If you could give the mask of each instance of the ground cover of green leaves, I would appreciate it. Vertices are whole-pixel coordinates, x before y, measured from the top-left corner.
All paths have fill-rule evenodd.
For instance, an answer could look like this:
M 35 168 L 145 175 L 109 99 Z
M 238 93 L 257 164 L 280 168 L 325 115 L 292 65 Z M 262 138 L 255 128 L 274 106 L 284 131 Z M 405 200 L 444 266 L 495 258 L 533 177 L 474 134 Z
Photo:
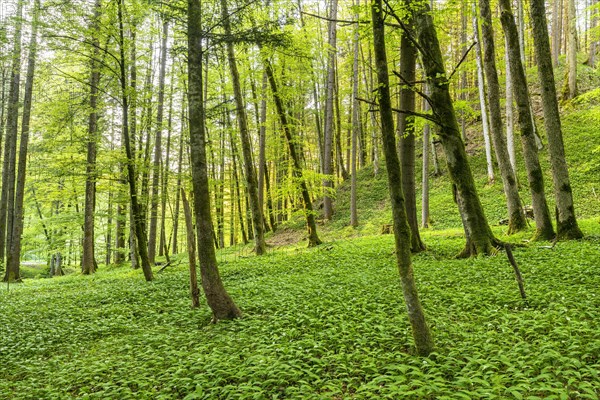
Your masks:
M 60 278 L 31 280 L 0 293 L 0 399 L 58 399 L 79 398 L 102 399 L 240 399 L 287 398 L 296 399 L 453 398 L 597 399 L 600 395 L 600 224 L 591 220 L 583 224 L 587 236 L 585 240 L 559 243 L 553 248 L 543 248 L 547 243 L 536 243 L 514 249 L 524 277 L 529 298 L 528 305 L 520 300 L 514 277 L 504 255 L 463 260 L 453 259 L 464 243 L 459 230 L 424 232 L 429 251 L 415 257 L 415 271 L 423 302 L 436 340 L 436 352 L 426 359 L 414 355 L 394 257 L 392 235 L 376 236 L 333 242 L 314 249 L 275 252 L 259 258 L 249 257 L 221 264 L 224 282 L 245 314 L 243 319 L 212 324 L 206 303 L 196 310 L 189 309 L 187 272 L 184 264 L 165 271 L 152 283 L 145 283 L 140 272 L 126 269 L 102 270 L 94 276 L 74 275 Z

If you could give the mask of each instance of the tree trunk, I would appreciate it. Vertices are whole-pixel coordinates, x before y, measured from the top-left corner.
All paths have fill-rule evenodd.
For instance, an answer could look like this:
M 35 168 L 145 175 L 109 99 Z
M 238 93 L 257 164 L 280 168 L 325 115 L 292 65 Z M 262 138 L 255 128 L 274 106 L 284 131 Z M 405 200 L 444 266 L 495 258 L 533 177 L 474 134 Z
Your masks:
M 15 18 L 15 25 L 14 29 L 11 73 L 7 111 L 6 132 L 4 150 L 2 177 L 2 189 L 0 199 L 0 265 L 4 263 L 6 249 L 10 250 L 12 231 L 14 203 L 15 170 L 18 124 L 19 97 L 20 87 L 21 53 L 22 27 L 22 13 L 24 0 L 18 0 Z
M 182 188 L 182 171 L 183 155 L 184 141 L 183 137 L 185 130 L 186 123 L 185 106 L 186 108 L 185 98 L 188 94 L 184 94 L 184 99 L 182 99 L 181 124 L 181 131 L 179 141 L 179 147 L 177 173 L 177 181 L 176 188 L 177 190 L 175 202 L 175 209 L 173 217 L 173 235 L 172 254 L 178 254 L 178 232 L 180 208 L 180 195 Z
M 562 4 L 561 0 L 553 0 L 552 3 L 552 58 L 554 66 L 558 66 L 559 61 L 561 37 L 562 33 L 562 13 Z
M 518 185 L 518 181 L 516 157 L 516 151 L 514 133 L 513 93 L 512 76 L 510 72 L 510 66 L 508 54 L 508 43 L 505 39 L 505 81 L 506 79 L 505 90 L 506 96 L 505 100 L 506 124 L 507 146 L 511 167 L 517 181 L 517 187 Z
M 135 230 L 136 238 L 136 246 L 140 257 L 142 269 L 147 282 L 153 280 L 152 265 L 149 260 L 148 255 L 147 241 L 144 226 L 143 216 L 139 206 L 136 185 L 135 162 L 132 151 L 129 133 L 129 121 L 128 98 L 125 51 L 123 19 L 122 10 L 123 7 L 122 0 L 117 0 L 118 9 L 119 33 L 120 69 L 120 79 L 122 102 L 123 121 L 122 123 L 123 139 L 126 151 L 128 178 L 130 192 L 131 208 L 131 213 Z
M 253 234 L 255 242 L 254 250 L 258 256 L 266 253 L 266 246 L 264 238 L 264 225 L 262 209 L 258 196 L 259 189 L 253 160 L 251 147 L 250 134 L 248 127 L 247 116 L 241 88 L 239 75 L 232 41 L 227 41 L 227 48 L 228 59 L 232 81 L 236 106 L 236 112 L 239 126 L 243 160 L 244 174 L 246 181 L 247 191 L 252 219 L 252 227 L 248 226 L 248 229 L 253 229 Z M 231 29 L 228 10 L 227 9 L 227 0 L 221 0 L 222 16 L 223 23 L 226 35 L 231 36 Z
M 158 196 L 159 190 L 159 182 L 162 160 L 162 138 L 163 122 L 164 102 L 165 84 L 168 34 L 168 22 L 164 19 L 162 33 L 161 58 L 160 64 L 158 100 L 157 112 L 154 154 L 152 184 L 149 231 L 148 246 L 148 256 L 151 264 L 155 264 L 158 216 L 158 206 L 159 200 Z
M 190 276 L 190 293 L 192 301 L 192 307 L 195 308 L 199 307 L 199 289 L 197 280 L 196 253 L 195 241 L 191 209 L 183 188 L 181 188 L 180 191 L 182 199 L 186 226 L 187 237 L 188 257 Z
M 544 121 L 548 142 L 557 212 L 557 234 L 559 239 L 577 239 L 583 237 L 575 216 L 571 185 L 565 155 L 561 124 L 550 52 L 550 45 L 547 33 L 547 25 L 545 15 L 545 6 L 543 0 L 531 0 L 531 17 L 533 29 L 535 53 L 542 98 L 542 102 L 544 114 Z
M 99 48 L 98 32 L 99 30 L 99 22 L 102 4 L 100 0 L 96 0 L 93 13 L 91 32 L 92 54 L 90 58 L 90 111 L 88 119 L 87 155 L 85 193 L 84 220 L 84 231 L 82 261 L 82 273 L 87 275 L 95 273 L 94 259 L 95 261 L 95 240 L 94 223 L 95 207 L 96 185 L 96 162 L 98 135 L 98 90 L 100 79 L 100 73 L 98 64 Z
M 578 95 L 577 80 L 577 21 L 575 0 L 564 0 L 568 2 L 568 33 L 567 56 L 568 69 L 567 86 L 564 94 L 565 99 L 573 99 Z
M 476 10 L 476 4 L 474 1 L 473 6 L 473 25 L 475 45 L 476 55 L 476 61 L 478 84 L 478 88 L 481 112 L 482 124 L 485 148 L 486 159 L 487 165 L 488 183 L 493 183 L 495 179 L 493 166 L 491 142 L 490 138 L 488 112 L 488 105 L 486 100 L 484 72 L 482 62 L 482 51 L 480 43 L 479 32 Z
M 374 41 L 374 49 L 378 82 L 377 93 L 381 118 L 381 129 L 383 141 L 394 224 L 395 250 L 404 298 L 418 355 L 426 356 L 433 351 L 433 340 L 425 319 L 424 312 L 420 302 L 414 278 L 409 244 L 411 233 L 406 214 L 402 186 L 397 184 L 402 180 L 401 167 L 397 153 L 392 110 L 391 105 L 384 32 L 383 8 L 381 0 L 372 0 L 371 5 Z
M 535 239 L 550 240 L 555 236 L 550 217 L 544 191 L 543 174 L 539 163 L 538 150 L 535 141 L 535 129 L 532 115 L 526 78 L 523 66 L 521 62 L 517 29 L 509 0 L 500 0 L 501 16 L 502 25 L 508 45 L 509 61 L 513 86 L 513 92 L 517 104 L 519 124 L 521 128 L 521 138 L 523 149 L 523 154 L 527 171 L 532 202 L 536 224 L 536 230 Z
M 4 278 L 5 282 L 20 280 L 20 267 L 21 237 L 23 230 L 24 200 L 26 169 L 31 113 L 33 88 L 36 58 L 37 54 L 37 37 L 39 21 L 40 4 L 40 0 L 35 0 L 33 14 L 33 18 L 31 24 L 31 33 L 25 89 L 23 105 L 23 112 L 19 153 L 18 170 L 16 185 L 16 190 L 14 204 L 14 218 L 11 244 L 7 256 L 7 265 Z
M 167 139 L 164 165 L 162 169 L 161 196 L 161 220 L 160 227 L 161 225 L 159 248 L 159 256 L 165 256 L 168 263 L 169 261 L 169 253 L 167 236 L 166 231 L 166 217 L 167 211 L 168 189 L 167 191 L 170 172 L 170 153 L 171 147 L 172 125 L 173 103 L 173 86 L 175 78 L 173 72 L 171 75 L 171 81 L 169 97 L 169 110 L 167 126 Z M 174 71 L 174 63 L 172 69 Z
M 414 116 L 399 112 L 397 130 L 399 138 L 398 143 L 402 174 L 402 188 L 404 196 L 404 203 L 411 232 L 410 238 L 411 251 L 417 253 L 427 249 L 420 237 L 417 211 L 415 173 L 415 149 Z M 411 112 L 415 112 L 415 92 L 405 83 L 416 81 L 416 68 L 417 52 L 406 32 L 401 36 L 400 52 L 400 74 L 404 82 L 401 87 L 400 96 L 400 109 Z M 403 0 L 407 8 L 411 8 L 411 0 Z M 409 18 L 404 22 L 409 26 L 413 26 L 413 21 Z
M 323 181 L 324 192 L 323 205 L 323 209 L 324 219 L 331 220 L 333 213 L 333 208 L 331 194 L 333 187 L 332 177 L 333 173 L 333 155 L 334 133 L 334 95 L 336 56 L 337 10 L 338 0 L 330 0 L 328 36 L 327 63 L 326 99 L 324 118 L 324 165 L 323 172 L 326 176 Z
M 482 23 L 482 38 L 484 49 L 484 61 L 485 75 L 487 79 L 491 129 L 495 152 L 502 179 L 504 192 L 507 201 L 508 217 L 508 233 L 511 234 L 525 229 L 527 225 L 519 195 L 516 177 L 510 162 L 510 157 L 504 136 L 500 102 L 500 87 L 497 74 L 495 49 L 491 10 L 489 0 L 479 0 Z M 474 16 L 474 27 L 478 36 L 478 28 L 476 18 Z M 483 79 L 482 73 L 479 79 Z
M 299 182 L 303 201 L 308 233 L 308 247 L 316 246 L 322 243 L 317 234 L 315 216 L 312 205 L 306 182 L 303 177 L 302 168 L 299 156 L 296 151 L 296 147 L 295 142 L 292 136 L 286 113 L 284 109 L 283 102 L 279 94 L 272 67 L 269 59 L 264 59 L 265 69 L 271 88 L 274 99 L 277 112 L 288 145 L 289 153 L 293 163 L 292 173 L 295 179 Z
M 360 133 L 360 107 L 358 99 L 359 93 L 359 54 L 360 38 L 358 24 L 354 27 L 353 50 L 353 65 L 352 88 L 352 118 L 351 127 L 352 131 L 351 152 L 351 187 L 350 216 L 350 223 L 352 227 L 358 227 L 357 196 L 357 165 L 358 141 Z M 358 21 L 360 16 L 356 12 L 353 20 Z M 356 7 L 358 1 L 356 0 L 353 2 Z
M 429 123 L 425 123 L 423 128 L 422 143 L 422 188 L 421 211 L 421 228 L 429 228 L 429 175 L 429 156 L 431 129 Z M 429 104 L 427 100 L 423 98 L 423 111 L 428 112 L 430 109 Z M 430 90 L 428 85 L 425 85 L 425 93 L 428 97 L 430 94 Z
M 211 216 L 208 175 L 207 173 L 205 115 L 203 93 L 203 52 L 202 45 L 203 33 L 201 23 L 201 5 L 200 0 L 188 0 L 187 17 L 188 55 L 188 104 L 191 156 L 192 182 L 194 190 L 194 209 L 196 216 L 196 226 L 202 286 L 206 296 L 207 302 L 213 313 L 213 320 L 232 319 L 240 317 L 241 313 L 225 289 L 219 273 L 213 241 L 213 228 Z
M 494 236 L 489 226 L 478 195 L 464 145 L 461 139 L 460 132 L 449 90 L 449 84 L 446 73 L 438 39 L 428 5 L 424 4 L 415 12 L 415 20 L 419 47 L 428 51 L 422 57 L 428 83 L 431 88 L 430 100 L 434 117 L 440 127 L 439 137 L 446 156 L 450 177 L 457 191 L 459 210 L 463 219 L 466 223 L 465 228 L 467 243 L 462 255 L 491 254 L 500 243 Z

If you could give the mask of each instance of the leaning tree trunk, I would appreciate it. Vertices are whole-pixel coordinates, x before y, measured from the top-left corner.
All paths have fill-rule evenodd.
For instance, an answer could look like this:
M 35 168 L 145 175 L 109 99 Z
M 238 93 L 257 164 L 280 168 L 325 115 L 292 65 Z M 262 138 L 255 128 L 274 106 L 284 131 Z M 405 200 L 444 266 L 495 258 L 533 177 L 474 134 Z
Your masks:
M 511 7 L 510 0 L 500 0 L 501 16 L 501 22 L 508 45 L 508 52 L 514 95 L 518 110 L 518 118 L 521 129 L 521 138 L 525 162 L 534 212 L 536 227 L 535 239 L 546 240 L 553 239 L 555 235 L 552 225 L 544 190 L 543 172 L 539 163 L 538 150 L 535 141 L 535 129 L 531 112 L 529 93 L 525 74 L 520 55 L 518 33 Z
M 378 83 L 377 94 L 381 119 L 381 128 L 387 171 L 394 226 L 395 245 L 397 262 L 401 280 L 401 284 L 416 347 L 418 354 L 426 356 L 433 351 L 433 341 L 418 294 L 414 277 L 409 243 L 411 233 L 407 218 L 402 187 L 399 183 L 402 178 L 401 167 L 397 152 L 392 109 L 391 105 L 384 32 L 382 0 L 372 0 L 371 5 L 374 41 L 373 42 Z
M 244 174 L 246 182 L 252 220 L 252 227 L 248 226 L 248 230 L 253 229 L 253 234 L 255 242 L 254 249 L 257 255 L 263 255 L 266 251 L 266 245 L 264 237 L 264 224 L 262 211 L 258 196 L 258 183 L 253 161 L 250 137 L 250 133 L 248 128 L 247 115 L 242 93 L 238 69 L 232 41 L 227 41 L 227 52 L 236 105 L 236 111 L 240 133 L 243 160 Z M 222 18 L 226 35 L 231 37 L 231 29 L 228 10 L 227 9 L 227 0 L 221 0 Z
M 84 231 L 82 261 L 82 273 L 87 275 L 95 273 L 95 244 L 94 222 L 96 187 L 96 160 L 98 136 L 98 90 L 100 79 L 100 74 L 98 62 L 99 48 L 99 42 L 98 37 L 100 13 L 102 5 L 100 0 L 96 0 L 93 13 L 93 17 L 91 31 L 93 35 L 91 39 L 92 47 L 92 55 L 90 59 L 90 112 L 88 118 L 88 132 L 87 155 L 86 174 L 85 195 L 84 218 Z
M 519 195 L 517 182 L 515 173 L 511 165 L 510 158 L 503 131 L 500 101 L 500 87 L 497 75 L 493 27 L 489 0 L 479 0 L 482 23 L 482 38 L 484 50 L 484 66 L 488 87 L 488 101 L 490 112 L 491 131 L 494 142 L 494 148 L 503 184 L 504 193 L 507 201 L 508 215 L 508 234 L 514 233 L 526 228 L 527 224 Z M 474 29 L 478 28 L 475 16 L 474 18 Z
M 11 246 L 7 255 L 7 265 L 5 273 L 4 281 L 8 282 L 16 280 L 20 280 L 20 268 L 21 236 L 23 231 L 24 203 L 25 182 L 30 123 L 32 100 L 35 66 L 37 51 L 37 35 L 39 22 L 40 0 L 35 0 L 33 14 L 33 18 L 31 24 L 31 35 L 23 107 L 23 113 L 19 153 L 18 170 L 16 186 L 13 229 Z
M 127 167 L 131 206 L 131 216 L 135 232 L 136 241 L 135 244 L 139 254 L 142 268 L 146 281 L 150 281 L 153 279 L 152 266 L 149 260 L 148 255 L 147 239 L 144 227 L 144 218 L 142 214 L 138 200 L 136 185 L 135 160 L 133 155 L 129 132 L 129 126 L 128 93 L 126 69 L 125 48 L 123 20 L 123 0 L 117 0 L 118 16 L 119 25 L 120 79 L 122 102 L 122 129 L 127 161 Z
M 299 155 L 297 154 L 296 147 L 287 118 L 283 103 L 279 93 L 270 60 L 264 59 L 265 69 L 271 88 L 278 116 L 288 145 L 289 153 L 293 163 L 292 173 L 295 179 L 299 182 L 302 196 L 307 225 L 308 237 L 308 247 L 316 246 L 322 243 L 317 234 L 315 217 L 310 196 L 306 182 L 303 176 Z
M 556 203 L 557 217 L 557 234 L 559 239 L 577 239 L 583 236 L 576 219 L 574 209 L 572 192 L 566 160 L 555 83 L 550 50 L 550 45 L 547 33 L 547 24 L 545 14 L 545 5 L 543 0 L 530 0 L 531 14 L 533 30 L 535 54 L 541 91 L 545 125 L 548 143 Z
M 165 18 L 163 23 L 161 53 L 159 77 L 159 85 L 156 126 L 154 155 L 152 175 L 152 187 L 150 213 L 150 218 L 148 244 L 148 256 L 151 264 L 155 263 L 158 218 L 159 190 L 159 179 L 161 170 L 162 156 L 162 138 L 165 88 L 166 64 L 167 56 L 168 22 Z
M 7 117 L 4 150 L 2 177 L 2 188 L 0 200 L 0 265 L 4 263 L 5 249 L 10 249 L 12 230 L 13 215 L 11 211 L 14 207 L 15 164 L 18 127 L 19 94 L 20 90 L 21 50 L 22 26 L 22 13 L 24 0 L 18 0 L 13 39 L 12 62 L 7 112 Z
M 422 4 L 415 12 L 416 37 L 423 56 L 422 58 L 427 80 L 430 85 L 431 93 L 429 100 L 432 108 L 433 116 L 440 128 L 438 135 L 446 156 L 449 173 L 458 195 L 457 203 L 463 220 L 467 242 L 465 249 L 461 255 L 492 254 L 500 243 L 494 236 L 489 226 L 479 198 L 460 131 L 449 89 L 449 82 L 447 78 L 442 55 L 432 17 L 427 4 Z
M 196 227 L 201 278 L 202 286 L 205 293 L 207 302 L 213 313 L 213 320 L 232 319 L 241 317 L 241 312 L 227 292 L 222 282 L 218 269 L 213 238 L 214 234 L 211 214 L 206 149 L 205 115 L 203 93 L 203 52 L 202 45 L 203 33 L 201 23 L 201 5 L 200 0 L 188 0 L 187 17 L 188 57 L 188 104 L 190 139 L 192 181 L 194 192 L 194 209 L 196 216 Z
M 402 165 L 402 187 L 405 198 L 405 204 L 408 221 L 411 231 L 411 249 L 414 253 L 423 251 L 427 248 L 420 237 L 417 213 L 415 172 L 415 133 L 414 116 L 399 112 L 397 130 L 399 137 L 398 144 L 400 161 Z M 400 74 L 403 81 L 400 93 L 400 109 L 411 112 L 415 112 L 415 92 L 405 82 L 414 82 L 416 78 L 416 68 L 417 52 L 406 32 L 401 36 L 400 52 Z M 404 0 L 405 5 L 410 8 L 412 0 Z M 412 20 L 405 20 L 406 25 L 412 26 Z

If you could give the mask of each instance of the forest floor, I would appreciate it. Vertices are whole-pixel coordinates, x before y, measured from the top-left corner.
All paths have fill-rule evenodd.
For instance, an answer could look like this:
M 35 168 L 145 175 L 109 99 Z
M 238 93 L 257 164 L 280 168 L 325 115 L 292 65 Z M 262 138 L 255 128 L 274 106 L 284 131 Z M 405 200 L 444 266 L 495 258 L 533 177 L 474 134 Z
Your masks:
M 421 232 L 429 250 L 414 256 L 415 275 L 437 350 L 427 359 L 414 355 L 393 252 L 393 235 L 379 235 L 380 226 L 391 222 L 384 170 L 375 178 L 371 167 L 360 171 L 359 228 L 349 228 L 348 184 L 339 186 L 334 220 L 319 227 L 325 245 L 310 249 L 305 247 L 302 218 L 295 216 L 267 241 L 272 244 L 264 257 L 254 257 L 250 245 L 227 248 L 217 253 L 224 283 L 245 315 L 240 320 L 210 324 L 211 314 L 204 301 L 198 309 L 190 309 L 188 274 L 184 254 L 149 284 L 143 281 L 140 271 L 104 266 L 93 276 L 70 275 L 52 279 L 27 279 L 22 284 L 0 287 L 0 399 L 16 399 L 197 399 L 290 398 L 294 399 L 459 398 L 596 399 L 600 397 L 600 135 L 600 108 L 593 98 L 579 111 L 572 110 L 564 117 L 566 146 L 577 210 L 585 239 L 567 242 L 529 242 L 532 229 L 507 238 L 498 222 L 505 217 L 501 183 L 487 184 L 483 151 L 476 146 L 472 158 L 482 200 L 494 232 L 502 239 L 520 245 L 513 249 L 525 282 L 527 301 L 521 299 L 511 266 L 503 252 L 491 257 L 455 259 L 465 242 L 447 178 L 432 179 L 431 227 Z M 547 157 L 543 156 L 549 198 L 553 198 Z

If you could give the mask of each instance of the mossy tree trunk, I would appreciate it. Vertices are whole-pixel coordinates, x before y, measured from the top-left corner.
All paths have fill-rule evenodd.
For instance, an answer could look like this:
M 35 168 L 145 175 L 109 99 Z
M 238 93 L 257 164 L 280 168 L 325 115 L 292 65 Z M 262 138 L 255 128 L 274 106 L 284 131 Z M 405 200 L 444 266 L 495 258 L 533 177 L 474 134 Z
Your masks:
M 548 143 L 556 203 L 557 215 L 557 234 L 559 239 L 577 239 L 583 236 L 576 219 L 574 209 L 572 191 L 565 155 L 562 131 L 551 56 L 549 39 L 547 33 L 547 25 L 545 13 L 545 5 L 543 0 L 530 0 L 531 16 L 533 31 L 535 54 L 541 91 L 544 120 Z
M 511 165 L 510 158 L 503 130 L 500 101 L 500 89 L 495 60 L 496 56 L 490 4 L 489 0 L 479 0 L 482 23 L 482 38 L 484 54 L 484 66 L 488 90 L 488 101 L 490 113 L 491 131 L 494 144 L 494 148 L 503 183 L 504 193 L 507 201 L 508 217 L 508 234 L 515 233 L 526 228 L 527 224 L 519 195 L 516 175 Z M 476 21 L 473 28 L 477 28 Z
M 415 11 L 414 18 L 416 30 L 416 36 L 422 56 L 426 77 L 431 89 L 429 99 L 433 114 L 439 126 L 438 135 L 446 157 L 449 174 L 458 196 L 457 202 L 463 221 L 467 242 L 464 250 L 461 255 L 492 254 L 500 243 L 494 236 L 490 228 L 478 195 L 458 123 L 449 89 L 449 84 L 437 35 L 429 9 L 428 4 L 422 3 L 419 8 Z
M 378 85 L 377 86 L 377 94 L 381 119 L 381 131 L 385 156 L 394 225 L 395 250 L 403 294 L 418 355 L 425 356 L 432 352 L 434 346 L 433 341 L 418 294 L 413 272 L 411 257 L 410 240 L 411 233 L 406 213 L 404 196 L 401 183 L 402 178 L 401 167 L 397 153 L 390 93 L 386 51 L 382 0 L 371 0 L 371 7 L 374 41 L 373 41 Z
M 535 140 L 535 128 L 531 110 L 529 93 L 525 74 L 521 59 L 518 33 L 511 7 L 510 0 L 500 0 L 501 18 L 502 27 L 506 38 L 513 91 L 518 111 L 518 119 L 521 130 L 521 139 L 531 195 L 536 227 L 535 239 L 546 240 L 553 239 L 555 235 L 545 195 L 543 173 L 539 162 L 538 149 Z

